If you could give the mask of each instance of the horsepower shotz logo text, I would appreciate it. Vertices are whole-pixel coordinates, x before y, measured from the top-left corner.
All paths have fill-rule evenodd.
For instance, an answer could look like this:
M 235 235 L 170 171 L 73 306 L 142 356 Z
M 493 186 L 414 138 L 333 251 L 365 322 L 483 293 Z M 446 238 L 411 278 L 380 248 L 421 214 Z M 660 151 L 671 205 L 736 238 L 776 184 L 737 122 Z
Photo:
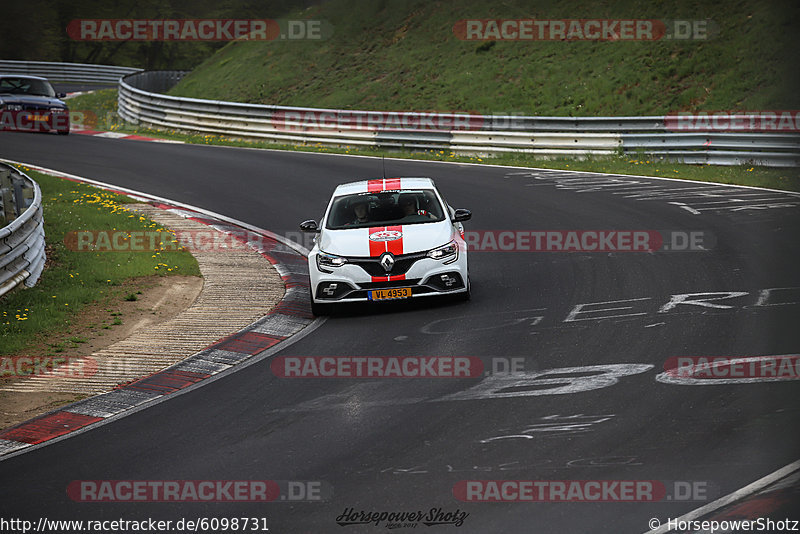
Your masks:
M 411 511 L 389 511 L 357 510 L 349 506 L 335 519 L 339 526 L 363 525 L 374 523 L 376 527 L 382 522 L 387 522 L 386 527 L 390 529 L 397 528 L 416 528 L 417 524 L 421 523 L 427 526 L 442 525 L 462 526 L 469 513 L 458 509 L 451 511 L 438 507 L 432 508 L 426 513 L 421 510 Z

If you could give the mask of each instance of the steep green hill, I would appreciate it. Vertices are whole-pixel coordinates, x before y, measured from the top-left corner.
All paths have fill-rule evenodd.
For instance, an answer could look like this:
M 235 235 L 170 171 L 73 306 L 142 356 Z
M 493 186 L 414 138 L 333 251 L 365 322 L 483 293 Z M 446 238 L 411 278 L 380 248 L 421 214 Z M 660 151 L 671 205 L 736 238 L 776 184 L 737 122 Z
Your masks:
M 176 95 L 256 103 L 355 109 L 467 111 L 543 115 L 634 115 L 659 114 L 679 110 L 748 110 L 800 108 L 800 78 L 795 62 L 800 24 L 800 2 L 778 0 L 664 1 L 509 0 L 492 2 L 473 0 L 447 1 L 409 0 L 331 0 L 286 18 L 322 19 L 333 26 L 333 36 L 324 40 L 231 42 L 213 55 L 171 92 Z M 464 19 L 607 19 L 712 20 L 718 32 L 707 40 L 607 41 L 466 41 L 455 36 L 454 25 Z

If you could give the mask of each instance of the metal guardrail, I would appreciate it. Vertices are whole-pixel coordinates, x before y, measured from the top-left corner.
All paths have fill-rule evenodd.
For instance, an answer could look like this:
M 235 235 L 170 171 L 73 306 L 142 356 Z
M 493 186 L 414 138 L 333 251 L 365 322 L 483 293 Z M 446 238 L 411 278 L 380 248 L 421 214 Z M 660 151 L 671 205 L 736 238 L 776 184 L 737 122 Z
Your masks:
M 46 259 L 41 190 L 36 182 L 26 175 L 9 165 L 0 162 L 0 215 L 5 226 L 0 229 L 0 297 L 22 283 L 28 287 L 33 287 L 41 275 Z
M 141 71 L 142 69 L 127 67 L 87 64 L 6 60 L 0 60 L 0 73 L 13 74 L 24 74 L 48 78 L 50 81 L 72 83 L 88 83 L 113 86 L 117 84 L 121 77 Z
M 509 152 L 528 153 L 543 157 L 586 157 L 622 154 L 696 163 L 723 165 L 749 164 L 782 167 L 800 167 L 800 133 L 684 133 L 668 131 L 666 116 L 626 117 L 529 117 L 521 116 L 336 110 L 250 104 L 169 96 L 164 94 L 187 73 L 179 71 L 149 71 L 125 76 L 119 83 L 118 112 L 125 121 L 149 127 L 212 134 L 293 144 L 312 144 L 420 150 L 447 150 L 458 154 L 487 155 Z M 419 124 L 430 123 L 433 127 L 404 127 L 403 121 Z M 452 128 L 435 128 L 436 124 L 454 124 Z
M 439 113 L 354 111 L 262 105 L 177 97 L 165 95 L 187 72 L 183 71 L 144 71 L 134 68 L 100 65 L 0 60 L 0 72 L 23 73 L 43 76 L 55 81 L 79 83 L 119 84 L 118 112 L 125 121 L 149 127 L 221 135 L 287 144 L 311 144 L 419 150 L 444 150 L 467 155 L 493 155 L 506 152 L 521 152 L 543 157 L 586 157 L 622 154 L 704 164 L 733 165 L 749 164 L 778 167 L 800 167 L 800 136 L 797 132 L 777 133 L 739 132 L 735 133 L 675 132 L 668 130 L 666 116 L 622 117 L 549 117 Z M 428 124 L 424 127 L 407 127 L 406 120 L 416 124 Z M 441 125 L 454 124 L 451 129 Z M 390 123 L 394 115 L 398 122 Z

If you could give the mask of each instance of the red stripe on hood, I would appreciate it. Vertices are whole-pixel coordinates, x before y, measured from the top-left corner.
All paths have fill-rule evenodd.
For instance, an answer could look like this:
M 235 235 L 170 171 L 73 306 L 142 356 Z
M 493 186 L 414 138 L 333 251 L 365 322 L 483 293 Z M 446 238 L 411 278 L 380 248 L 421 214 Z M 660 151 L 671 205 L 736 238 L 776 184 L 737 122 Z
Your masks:
M 402 225 L 396 225 L 394 226 L 387 226 L 386 229 L 388 231 L 396 231 L 401 233 L 401 237 L 396 240 L 383 242 L 386 246 L 386 251 L 390 252 L 395 256 L 403 254 L 403 246 Z
M 372 227 L 368 229 L 369 256 L 372 257 L 377 257 L 386 251 L 385 242 L 374 241 L 369 238 L 369 236 L 376 232 L 387 230 L 385 226 L 381 227 Z
M 376 232 L 387 231 L 396 231 L 402 233 L 399 239 L 391 241 L 373 241 L 368 237 L 369 243 L 369 251 L 370 257 L 378 257 L 385 252 L 390 252 L 395 256 L 403 254 L 403 248 L 402 225 L 396 225 L 392 226 L 374 227 L 368 229 L 368 236 Z M 371 277 L 373 282 L 384 281 L 401 280 L 405 280 L 405 275 L 396 275 L 388 276 Z

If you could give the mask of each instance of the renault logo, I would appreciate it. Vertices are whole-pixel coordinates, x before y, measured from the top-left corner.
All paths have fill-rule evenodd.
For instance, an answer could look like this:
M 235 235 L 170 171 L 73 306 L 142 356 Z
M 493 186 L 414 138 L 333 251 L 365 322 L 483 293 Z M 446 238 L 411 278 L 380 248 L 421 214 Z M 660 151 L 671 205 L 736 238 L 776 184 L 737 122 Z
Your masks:
M 380 264 L 384 269 L 387 273 L 392 271 L 395 262 L 394 258 L 392 254 L 387 252 L 382 255 L 379 261 Z

